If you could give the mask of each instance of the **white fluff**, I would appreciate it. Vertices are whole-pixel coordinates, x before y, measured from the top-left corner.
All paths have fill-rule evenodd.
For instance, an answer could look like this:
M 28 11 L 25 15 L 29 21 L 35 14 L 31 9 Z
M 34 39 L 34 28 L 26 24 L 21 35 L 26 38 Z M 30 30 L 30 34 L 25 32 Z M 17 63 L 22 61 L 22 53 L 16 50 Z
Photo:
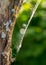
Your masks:
M 2 31 L 1 38 L 6 38 L 6 34 L 3 32 Z
M 15 9 L 12 9 L 11 12 L 15 13 Z
M 6 26 L 6 31 L 10 31 L 10 30 L 8 26 Z

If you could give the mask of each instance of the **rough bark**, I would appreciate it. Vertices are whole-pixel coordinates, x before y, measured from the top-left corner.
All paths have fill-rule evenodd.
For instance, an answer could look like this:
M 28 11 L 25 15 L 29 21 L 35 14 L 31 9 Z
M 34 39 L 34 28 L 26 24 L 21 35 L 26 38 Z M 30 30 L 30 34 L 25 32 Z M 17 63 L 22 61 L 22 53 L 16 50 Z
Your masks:
M 12 35 L 15 23 L 16 23 L 16 20 L 18 12 L 23 1 L 24 0 L 0 0 L 0 65 L 10 65 L 11 61 L 11 57 L 12 53 L 11 46 Z

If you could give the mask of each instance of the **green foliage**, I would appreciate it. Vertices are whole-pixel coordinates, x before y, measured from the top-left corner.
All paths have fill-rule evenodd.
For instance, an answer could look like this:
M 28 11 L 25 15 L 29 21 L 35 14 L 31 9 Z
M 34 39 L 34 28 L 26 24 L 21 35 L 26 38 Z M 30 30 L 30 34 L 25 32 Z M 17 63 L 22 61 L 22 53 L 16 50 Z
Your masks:
M 23 23 L 26 23 L 26 25 L 28 21 L 31 13 L 30 12 L 31 10 L 30 9 L 26 10 L 24 9 L 20 14 L 17 20 L 17 22 L 14 29 L 13 36 L 12 44 L 13 56 L 14 58 L 16 55 L 16 61 L 13 63 L 11 64 L 13 65 L 17 64 L 15 65 L 46 65 L 46 8 L 44 4 L 43 6 L 43 3 L 45 1 L 46 2 L 45 0 L 43 1 L 43 0 L 42 1 L 37 10 L 37 11 L 34 16 L 32 20 L 26 33 L 22 44 L 22 48 L 20 50 L 18 54 L 16 54 L 16 45 L 17 45 L 19 41 L 18 41 L 20 37 L 20 35 L 19 31 L 22 26 Z M 34 2 L 35 0 L 32 1 Z M 31 2 L 31 1 L 30 0 L 30 2 Z

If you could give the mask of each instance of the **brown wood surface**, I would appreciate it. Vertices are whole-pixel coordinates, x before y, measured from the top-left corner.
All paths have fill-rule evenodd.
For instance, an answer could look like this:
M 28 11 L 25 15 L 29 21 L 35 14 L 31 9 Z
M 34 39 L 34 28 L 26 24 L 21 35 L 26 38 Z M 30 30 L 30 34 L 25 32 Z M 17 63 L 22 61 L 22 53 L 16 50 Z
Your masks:
M 16 22 L 17 15 L 23 0 L 0 0 L 0 65 L 10 65 L 11 61 L 11 56 L 12 52 L 11 47 L 12 33 L 13 33 L 14 26 Z M 11 23 L 8 22 L 10 21 Z M 15 13 L 14 11 L 15 9 Z M 14 17 L 14 15 L 15 15 L 15 16 Z M 13 22 L 11 22 L 11 21 L 12 21 Z M 12 24 L 12 25 L 11 26 L 11 24 Z

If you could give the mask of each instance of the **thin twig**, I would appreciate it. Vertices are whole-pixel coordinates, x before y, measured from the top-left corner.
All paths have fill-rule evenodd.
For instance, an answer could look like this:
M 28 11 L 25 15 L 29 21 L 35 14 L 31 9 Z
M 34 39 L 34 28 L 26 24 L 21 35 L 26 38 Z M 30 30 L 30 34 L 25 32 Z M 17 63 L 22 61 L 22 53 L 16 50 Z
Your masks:
M 29 25 L 37 9 L 41 1 L 41 0 L 37 2 L 33 10 L 29 20 L 27 25 L 24 31 L 24 34 L 23 34 L 19 43 L 19 48 L 18 46 L 17 52 L 19 52 L 20 48 L 21 48 L 24 37 Z

